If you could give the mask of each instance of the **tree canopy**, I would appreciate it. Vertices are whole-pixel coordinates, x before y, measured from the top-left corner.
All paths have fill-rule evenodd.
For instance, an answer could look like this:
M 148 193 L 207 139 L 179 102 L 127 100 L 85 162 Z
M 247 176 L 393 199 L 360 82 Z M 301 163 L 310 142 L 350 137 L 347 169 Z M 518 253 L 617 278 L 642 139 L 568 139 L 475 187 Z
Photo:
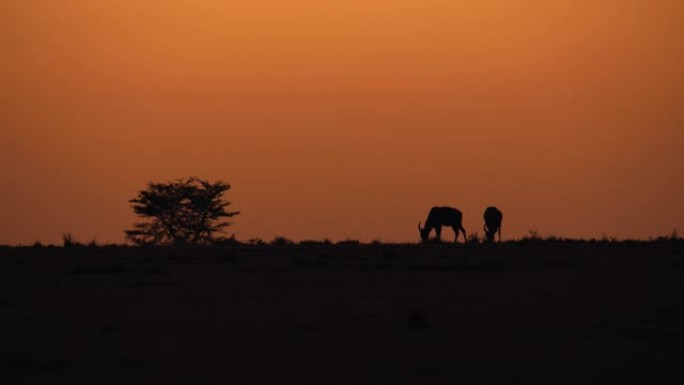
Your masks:
M 223 194 L 230 189 L 230 185 L 222 181 L 212 183 L 195 177 L 191 177 L 164 183 L 149 183 L 146 189 L 139 191 L 137 196 L 129 201 L 134 211 L 138 216 L 148 220 L 135 224 L 132 230 L 126 230 L 126 239 L 137 245 L 190 245 L 211 244 L 217 240 L 216 234 L 224 231 L 230 224 L 225 219 L 238 215 L 238 211 L 228 211 L 229 202 L 223 198 Z

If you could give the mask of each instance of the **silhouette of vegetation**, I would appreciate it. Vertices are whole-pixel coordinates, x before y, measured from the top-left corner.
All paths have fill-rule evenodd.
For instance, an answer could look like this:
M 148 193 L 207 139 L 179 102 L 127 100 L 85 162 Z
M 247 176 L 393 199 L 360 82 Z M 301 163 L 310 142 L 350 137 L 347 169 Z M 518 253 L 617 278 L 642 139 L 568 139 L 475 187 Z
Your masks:
M 75 240 L 72 234 L 70 233 L 63 233 L 62 236 L 62 241 L 63 247 L 67 248 L 76 247 L 80 247 L 84 246 L 83 244 Z
M 360 241 L 352 239 L 347 239 L 339 241 L 335 244 L 340 245 L 360 245 L 361 243 Z
M 255 237 L 257 238 L 252 238 L 247 241 L 247 244 L 252 245 L 266 245 L 267 243 L 263 240 L 261 238 Z
M 295 244 L 295 242 L 287 238 L 280 236 L 276 236 L 270 243 L 270 245 L 275 246 L 290 246 Z
M 239 214 L 239 212 L 226 211 L 231 202 L 224 201 L 223 194 L 230 189 L 230 185 L 221 181 L 213 183 L 194 177 L 187 178 L 165 183 L 154 183 L 150 182 L 145 190 L 139 191 L 136 198 L 129 200 L 135 213 L 148 221 L 134 224 L 134 228 L 125 231 L 127 240 L 137 245 L 199 245 L 212 244 L 221 238 L 216 238 L 216 234 L 221 232 L 231 224 L 222 220 Z
M 525 242 L 538 242 L 543 241 L 543 239 L 539 234 L 538 230 L 536 229 L 532 228 L 528 229 L 528 235 L 520 239 L 520 241 Z
M 214 245 L 228 246 L 231 245 L 239 245 L 242 243 L 236 239 L 234 234 L 229 237 L 222 236 L 216 237 L 215 238 L 213 242 Z
M 466 241 L 467 244 L 478 244 L 482 243 L 482 240 L 480 238 L 478 233 L 476 232 L 474 232 L 469 235 Z
M 681 241 L 682 239 L 679 235 L 676 229 L 673 229 L 671 233 L 671 234 L 664 236 L 659 236 L 655 238 L 649 238 L 649 241 L 664 242 L 674 242 Z
M 300 245 L 332 245 L 332 240 L 326 238 L 322 240 L 303 240 L 298 243 Z
M 618 239 L 615 237 L 610 237 L 605 234 L 604 233 L 601 239 L 601 242 L 608 243 L 614 243 L 618 242 Z

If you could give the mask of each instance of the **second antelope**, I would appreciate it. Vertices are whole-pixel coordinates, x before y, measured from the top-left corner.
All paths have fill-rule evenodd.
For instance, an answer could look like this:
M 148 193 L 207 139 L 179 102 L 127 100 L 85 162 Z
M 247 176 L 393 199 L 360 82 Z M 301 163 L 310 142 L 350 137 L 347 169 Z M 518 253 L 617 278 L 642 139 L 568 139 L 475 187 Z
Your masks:
M 501 228 L 503 216 L 501 211 L 497 208 L 492 206 L 485 209 L 483 217 L 485 222 L 484 229 L 486 237 L 486 241 L 490 242 L 494 241 L 494 236 L 498 231 L 499 242 L 501 242 Z

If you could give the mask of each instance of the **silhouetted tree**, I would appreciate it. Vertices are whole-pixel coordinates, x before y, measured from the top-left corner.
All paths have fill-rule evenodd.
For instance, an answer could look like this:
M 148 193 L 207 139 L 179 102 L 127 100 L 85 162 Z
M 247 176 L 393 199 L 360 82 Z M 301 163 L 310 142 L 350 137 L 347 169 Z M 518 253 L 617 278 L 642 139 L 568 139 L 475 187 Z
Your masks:
M 209 244 L 215 241 L 214 234 L 223 231 L 230 223 L 221 220 L 235 216 L 240 213 L 227 211 L 230 202 L 224 200 L 223 194 L 230 189 L 230 185 L 221 181 L 213 183 L 193 177 L 165 183 L 149 183 L 146 189 L 138 192 L 137 198 L 129 200 L 134 211 L 139 217 L 149 219 L 149 221 L 134 224 L 134 228 L 126 231 L 126 239 L 137 245 L 188 245 Z

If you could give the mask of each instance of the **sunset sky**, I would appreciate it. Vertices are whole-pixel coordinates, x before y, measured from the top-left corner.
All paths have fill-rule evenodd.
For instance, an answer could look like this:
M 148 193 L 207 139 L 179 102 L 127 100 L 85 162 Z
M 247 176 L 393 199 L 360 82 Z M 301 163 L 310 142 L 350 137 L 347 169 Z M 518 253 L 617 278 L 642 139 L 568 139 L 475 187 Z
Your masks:
M 503 238 L 521 237 L 536 228 L 540 234 L 573 237 L 648 237 L 684 231 L 684 39 L 684 0 L 1 0 L 0 11 L 0 244 L 58 243 L 67 231 L 82 241 L 123 242 L 123 231 L 137 220 L 127 202 L 150 181 L 160 182 L 191 175 L 230 183 L 231 208 L 243 212 L 228 231 L 241 240 L 257 237 L 269 240 L 278 235 L 294 239 L 418 241 L 417 224 L 433 205 L 449 205 L 463 210 L 465 230 L 482 234 L 482 211 L 492 204 L 504 211 Z M 442 238 L 452 239 L 451 230 L 445 230 Z

